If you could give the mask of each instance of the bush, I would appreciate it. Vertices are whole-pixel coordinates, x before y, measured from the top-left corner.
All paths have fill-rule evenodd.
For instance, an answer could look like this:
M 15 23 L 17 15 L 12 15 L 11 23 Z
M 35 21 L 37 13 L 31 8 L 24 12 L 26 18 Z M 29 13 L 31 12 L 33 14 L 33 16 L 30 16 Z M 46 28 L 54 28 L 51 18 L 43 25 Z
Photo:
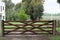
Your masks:
M 27 20 L 29 17 L 25 12 L 23 7 L 22 6 L 18 15 L 19 19 L 22 20 Z
M 28 19 L 28 15 L 24 13 L 20 14 L 19 15 L 19 19 L 22 20 L 27 20 Z

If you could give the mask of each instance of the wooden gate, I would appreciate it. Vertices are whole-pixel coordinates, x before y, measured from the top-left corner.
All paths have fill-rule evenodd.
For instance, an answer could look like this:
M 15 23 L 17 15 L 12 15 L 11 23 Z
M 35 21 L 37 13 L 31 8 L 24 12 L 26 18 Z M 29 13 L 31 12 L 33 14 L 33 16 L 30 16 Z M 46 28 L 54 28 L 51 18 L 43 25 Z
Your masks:
M 49 20 L 51 21 L 45 20 L 46 21 L 43 20 L 41 21 L 2 21 L 2 24 L 3 36 L 8 35 L 33 35 L 46 34 L 51 34 L 55 35 L 56 29 L 56 21 L 54 20 Z

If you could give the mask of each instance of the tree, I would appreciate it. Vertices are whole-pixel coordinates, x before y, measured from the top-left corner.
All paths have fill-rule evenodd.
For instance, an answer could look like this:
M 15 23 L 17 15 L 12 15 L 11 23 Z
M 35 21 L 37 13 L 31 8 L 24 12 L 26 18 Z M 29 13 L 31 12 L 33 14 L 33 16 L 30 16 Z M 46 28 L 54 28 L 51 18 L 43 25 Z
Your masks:
M 18 3 L 17 5 L 16 3 L 15 10 L 18 14 L 20 12 L 21 4 L 22 3 Z
M 12 15 L 11 14 L 13 13 L 13 9 L 14 5 L 11 1 L 12 0 L 3 0 L 4 3 L 5 1 L 6 9 L 6 20 L 12 19 L 11 18 Z
M 44 11 L 43 6 L 43 0 L 25 0 L 23 1 L 25 8 L 25 10 L 26 14 L 30 15 L 31 20 L 37 20 L 38 17 L 40 19 L 43 14 L 43 9 Z
M 25 13 L 23 6 L 23 4 L 20 9 L 20 12 L 18 14 L 19 19 L 22 20 L 26 20 L 30 17 Z
M 60 0 L 58 0 L 57 1 L 60 5 Z

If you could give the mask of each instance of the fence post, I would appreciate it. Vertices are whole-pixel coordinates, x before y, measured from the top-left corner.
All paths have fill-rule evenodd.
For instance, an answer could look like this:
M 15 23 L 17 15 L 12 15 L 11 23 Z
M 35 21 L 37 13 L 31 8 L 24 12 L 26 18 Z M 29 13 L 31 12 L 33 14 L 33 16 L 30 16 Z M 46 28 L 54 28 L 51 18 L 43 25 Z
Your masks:
M 2 20 L 2 35 L 4 38 L 4 20 Z
M 52 30 L 54 36 L 55 34 L 56 36 L 56 20 L 53 20 L 53 30 L 52 28 L 53 32 Z
M 2 20 L 0 20 L 0 38 L 2 35 L 2 24 L 1 26 L 2 22 L 1 24 Z

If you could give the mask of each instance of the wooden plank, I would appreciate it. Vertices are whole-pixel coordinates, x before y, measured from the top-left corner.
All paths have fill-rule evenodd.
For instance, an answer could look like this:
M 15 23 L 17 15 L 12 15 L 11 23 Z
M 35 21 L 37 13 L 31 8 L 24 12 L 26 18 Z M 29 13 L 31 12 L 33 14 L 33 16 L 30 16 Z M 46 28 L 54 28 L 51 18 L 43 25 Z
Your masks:
M 36 21 L 29 20 L 31 21 L 3 21 L 6 22 L 51 22 L 55 20 L 39 20 L 41 21 L 35 20 Z
M 36 33 L 23 33 L 25 34 L 18 33 L 14 33 L 4 34 L 7 35 L 36 35 L 40 34 L 38 35 L 43 34 L 53 34 L 51 33 L 44 32 L 40 32 L 38 33 L 34 34 Z
M 7 24 L 3 24 L 6 26 L 18 26 L 16 25 L 20 26 L 24 26 L 26 24 L 16 24 L 18 25 L 14 24 L 13 25 Z M 32 25 L 36 26 L 41 25 L 39 24 L 29 24 L 25 26 L 32 26 Z M 45 25 L 41 24 L 42 26 L 46 26 Z M 48 25 L 53 25 L 51 24 L 45 24 Z

